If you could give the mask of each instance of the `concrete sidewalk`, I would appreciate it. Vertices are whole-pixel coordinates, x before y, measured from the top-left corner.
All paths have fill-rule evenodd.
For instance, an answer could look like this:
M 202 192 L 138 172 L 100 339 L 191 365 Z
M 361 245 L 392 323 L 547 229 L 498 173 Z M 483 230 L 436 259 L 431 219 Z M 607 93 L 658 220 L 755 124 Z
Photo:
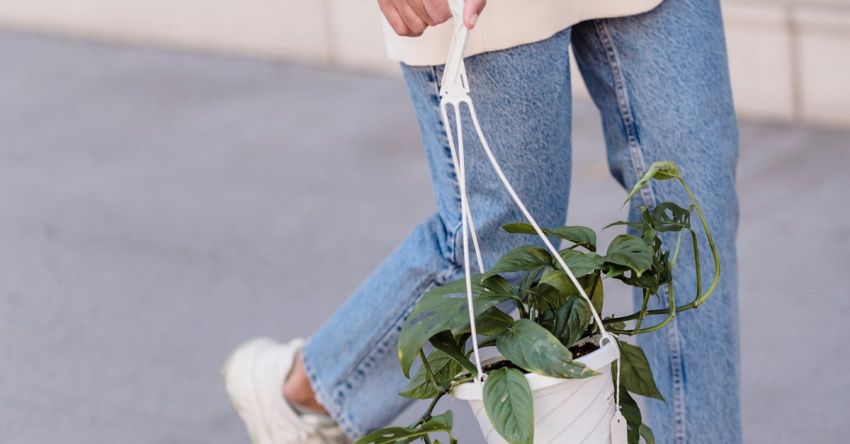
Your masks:
M 414 116 L 400 80 L 238 59 L 107 46 L 2 32 L 0 36 L 0 297 L 0 444 L 245 443 L 248 439 L 227 402 L 217 373 L 226 355 L 241 339 L 260 334 L 283 338 L 312 333 L 361 280 L 434 206 Z M 850 296 L 842 279 L 850 260 L 850 133 L 743 122 L 739 179 L 742 203 L 740 255 L 745 437 L 747 443 L 846 443 L 850 384 L 844 322 L 850 315 Z M 575 104 L 575 165 L 570 222 L 598 227 L 615 218 L 624 193 L 608 176 L 597 114 L 589 103 Z M 481 442 L 467 408 L 454 404 L 461 443 Z

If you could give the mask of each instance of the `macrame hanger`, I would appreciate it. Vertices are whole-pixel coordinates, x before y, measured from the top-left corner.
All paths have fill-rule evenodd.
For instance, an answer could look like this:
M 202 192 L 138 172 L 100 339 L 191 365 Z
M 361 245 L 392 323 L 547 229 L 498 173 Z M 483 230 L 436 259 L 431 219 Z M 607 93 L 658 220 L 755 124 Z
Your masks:
M 475 379 L 476 384 L 483 382 L 484 377 L 478 344 L 471 276 L 469 245 L 471 238 L 480 274 L 485 272 L 468 196 L 462 121 L 462 104 L 466 107 L 477 136 L 490 163 L 504 187 L 535 232 L 588 304 L 594 321 L 598 325 L 601 335 L 600 346 L 606 345 L 606 341 L 614 341 L 614 337 L 607 331 L 598 312 L 579 281 L 523 203 L 508 180 L 493 153 L 482 131 L 473 103 L 469 94 L 469 85 L 463 59 L 463 55 L 468 35 L 468 31 L 463 22 L 463 0 L 448 0 L 453 16 L 454 33 L 449 50 L 448 58 L 443 73 L 440 90 L 441 99 L 440 104 L 442 121 L 446 130 L 453 166 L 457 174 L 461 197 L 461 208 L 463 252 L 465 280 L 474 361 L 478 374 Z M 619 407 L 620 360 L 618 352 L 616 376 L 615 401 Z M 449 108 L 452 112 L 454 123 L 449 118 Z

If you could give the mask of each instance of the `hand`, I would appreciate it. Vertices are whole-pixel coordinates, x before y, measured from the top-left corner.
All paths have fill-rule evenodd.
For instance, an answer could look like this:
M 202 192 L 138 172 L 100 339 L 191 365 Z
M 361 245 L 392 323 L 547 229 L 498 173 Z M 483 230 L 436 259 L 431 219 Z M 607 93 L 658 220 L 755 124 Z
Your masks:
M 448 0 L 378 0 L 379 7 L 393 29 L 399 35 L 413 37 L 420 36 L 430 26 L 435 26 L 448 20 L 452 17 L 448 4 Z M 469 30 L 474 27 L 479 15 L 486 4 L 486 0 L 465 0 L 464 5 L 464 24 Z

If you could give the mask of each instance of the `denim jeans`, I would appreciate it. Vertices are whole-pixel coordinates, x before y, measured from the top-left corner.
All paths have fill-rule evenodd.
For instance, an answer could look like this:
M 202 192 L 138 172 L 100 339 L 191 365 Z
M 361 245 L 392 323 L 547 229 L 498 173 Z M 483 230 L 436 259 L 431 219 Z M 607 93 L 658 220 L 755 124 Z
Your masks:
M 672 160 L 678 164 L 705 211 L 722 259 L 723 272 L 717 292 L 701 308 L 682 313 L 664 330 L 638 338 L 651 362 L 655 378 L 667 402 L 647 400 L 643 412 L 659 443 L 740 443 L 739 372 L 736 242 L 738 207 L 735 186 L 738 134 L 730 91 L 720 7 L 717 0 L 665 0 L 658 8 L 641 15 L 583 22 L 540 42 L 470 57 L 465 60 L 473 98 L 485 135 L 518 193 L 542 226 L 562 226 L 566 218 L 571 170 L 571 96 L 568 46 L 572 44 L 581 73 L 602 116 L 610 173 L 623 187 L 630 188 L 654 160 Z M 396 358 L 396 343 L 403 320 L 424 291 L 462 276 L 460 196 L 444 128 L 440 120 L 438 87 L 443 68 L 401 66 L 416 113 L 434 185 L 437 210 L 402 243 L 309 340 L 302 355 L 318 398 L 348 435 L 356 437 L 390 422 L 409 402 L 397 394 L 406 383 Z M 501 254 L 533 238 L 502 233 L 499 226 L 523 219 L 487 162 L 474 134 L 465 134 L 470 201 L 480 238 L 485 265 L 490 267 Z M 685 241 L 679 256 L 675 289 L 680 303 L 694 296 L 693 257 Z M 687 204 L 687 195 L 672 181 L 654 183 L 639 194 L 638 203 L 651 204 L 666 200 Z M 701 263 L 708 280 L 714 274 L 711 259 L 703 239 Z M 466 120 L 463 126 L 471 132 L 472 124 Z

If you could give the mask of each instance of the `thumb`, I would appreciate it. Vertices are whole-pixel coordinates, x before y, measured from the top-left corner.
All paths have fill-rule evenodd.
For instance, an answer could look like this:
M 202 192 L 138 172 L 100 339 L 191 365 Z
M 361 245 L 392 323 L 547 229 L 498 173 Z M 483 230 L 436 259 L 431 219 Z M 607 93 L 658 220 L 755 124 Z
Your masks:
M 482 11 L 486 4 L 486 0 L 466 0 L 464 3 L 464 21 L 465 25 L 468 29 L 472 29 L 475 25 L 478 19 L 479 15 Z

